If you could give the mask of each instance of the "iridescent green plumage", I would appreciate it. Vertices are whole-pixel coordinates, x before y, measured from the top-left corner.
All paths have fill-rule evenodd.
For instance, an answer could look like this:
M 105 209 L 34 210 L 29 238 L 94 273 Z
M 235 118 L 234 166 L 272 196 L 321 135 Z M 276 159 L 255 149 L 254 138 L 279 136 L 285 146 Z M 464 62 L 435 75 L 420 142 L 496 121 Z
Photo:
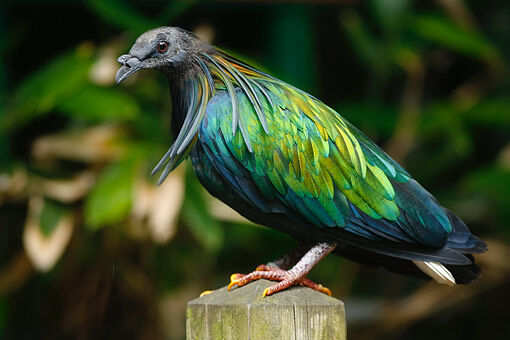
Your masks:
M 224 160 L 227 168 L 234 173 L 240 165 L 249 173 L 253 183 L 267 200 L 276 200 L 302 214 L 315 226 L 348 227 L 351 211 L 350 205 L 374 219 L 384 219 L 397 222 L 401 214 L 398 208 L 406 206 L 390 181 L 408 183 L 410 177 L 405 171 L 359 131 L 351 125 L 336 112 L 315 98 L 287 84 L 254 69 L 218 51 L 216 55 L 204 55 L 202 71 L 207 67 L 208 75 L 201 74 L 192 89 L 198 88 L 204 90 L 198 98 L 207 98 L 211 93 L 204 81 L 214 79 L 214 95 L 207 107 L 205 118 L 202 105 L 195 105 L 195 119 L 204 119 L 199 132 L 199 140 L 210 147 L 212 156 Z M 451 227 L 445 212 L 438 206 L 431 216 L 420 214 L 419 210 L 414 211 L 417 219 L 424 222 L 424 228 L 434 225 L 432 245 L 438 237 L 444 242 Z M 196 129 L 182 128 L 172 148 L 169 159 L 192 147 L 191 141 Z M 176 166 L 176 162 L 171 160 L 169 170 Z M 201 102 L 191 99 L 192 104 Z
M 478 268 L 467 254 L 485 251 L 485 244 L 474 236 L 458 217 L 443 207 L 400 166 L 376 145 L 335 111 L 314 97 L 286 83 L 272 77 L 202 42 L 188 33 L 174 28 L 161 28 L 169 37 L 177 36 L 176 52 L 168 63 L 153 61 L 169 78 L 174 109 L 173 115 L 174 143 L 153 172 L 163 169 L 160 182 L 190 154 L 198 177 L 208 191 L 251 220 L 287 233 L 304 243 L 316 244 L 323 242 L 339 244 L 335 252 L 359 261 L 418 276 L 422 273 L 408 260 L 436 262 L 454 266 L 458 282 L 469 282 L 477 276 Z M 139 44 L 150 45 L 162 35 L 151 31 Z M 120 78 L 132 71 L 120 69 Z M 129 55 L 122 60 L 128 65 Z

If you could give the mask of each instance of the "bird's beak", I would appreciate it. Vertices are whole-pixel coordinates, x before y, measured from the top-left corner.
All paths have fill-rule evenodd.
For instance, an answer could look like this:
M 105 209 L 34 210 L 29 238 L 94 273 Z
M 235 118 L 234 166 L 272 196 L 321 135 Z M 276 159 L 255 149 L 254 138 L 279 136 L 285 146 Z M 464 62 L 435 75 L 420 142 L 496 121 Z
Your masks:
M 117 84 L 121 83 L 125 79 L 137 71 L 143 68 L 145 63 L 143 60 L 141 62 L 139 59 L 128 54 L 125 54 L 118 58 L 119 63 L 123 64 L 117 72 L 116 76 L 116 80 Z

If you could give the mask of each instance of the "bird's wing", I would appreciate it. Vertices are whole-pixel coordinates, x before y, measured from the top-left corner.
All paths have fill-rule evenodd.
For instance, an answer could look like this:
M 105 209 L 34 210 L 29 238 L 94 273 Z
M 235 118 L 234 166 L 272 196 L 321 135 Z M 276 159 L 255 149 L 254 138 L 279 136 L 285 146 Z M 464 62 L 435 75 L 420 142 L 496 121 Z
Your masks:
M 199 135 L 217 169 L 225 176 L 230 178 L 230 182 L 241 195 L 262 209 L 276 212 L 282 206 L 296 212 L 316 226 L 325 227 L 340 227 L 365 238 L 417 243 L 432 246 L 443 246 L 452 228 L 451 224 L 443 209 L 431 195 L 411 178 L 409 174 L 363 134 L 332 109 L 306 93 L 234 60 L 217 61 L 218 66 L 227 61 L 232 69 L 226 73 L 233 88 L 223 87 L 226 91 L 218 91 L 208 104 L 204 122 Z M 237 72 L 236 78 L 231 75 Z

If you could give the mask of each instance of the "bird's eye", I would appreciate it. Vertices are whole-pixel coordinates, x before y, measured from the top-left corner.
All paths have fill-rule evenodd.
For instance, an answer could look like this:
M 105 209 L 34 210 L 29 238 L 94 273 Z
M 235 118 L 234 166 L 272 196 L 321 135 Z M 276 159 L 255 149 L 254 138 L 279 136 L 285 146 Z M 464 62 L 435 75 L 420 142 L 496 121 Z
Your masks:
M 157 46 L 157 49 L 159 53 L 163 53 L 167 51 L 168 47 L 168 43 L 165 41 L 160 41 Z

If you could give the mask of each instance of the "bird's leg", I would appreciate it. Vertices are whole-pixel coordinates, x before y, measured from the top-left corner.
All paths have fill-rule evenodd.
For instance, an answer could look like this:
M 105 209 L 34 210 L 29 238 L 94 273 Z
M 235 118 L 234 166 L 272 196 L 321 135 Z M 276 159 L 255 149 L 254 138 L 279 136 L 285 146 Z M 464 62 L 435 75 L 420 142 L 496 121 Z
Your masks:
M 295 249 L 279 258 L 266 264 L 259 265 L 254 271 L 275 271 L 288 270 L 298 262 L 309 249 L 310 251 L 310 245 L 300 244 Z M 231 275 L 231 281 L 238 279 L 247 275 L 247 274 L 236 273 Z
M 266 264 L 259 265 L 254 271 L 277 271 L 282 269 L 287 270 L 296 264 L 310 248 L 310 245 L 300 244 L 299 246 L 290 252 L 275 260 Z M 236 273 L 231 275 L 231 281 L 238 279 L 248 274 L 244 274 Z
M 310 245 L 300 244 L 295 249 L 279 258 L 271 262 L 266 265 L 261 265 L 256 268 L 255 271 L 272 271 L 280 269 L 289 269 L 299 261 L 303 256 L 310 248 Z M 245 276 L 244 274 L 237 273 L 231 275 L 231 281 L 238 278 Z M 200 297 L 211 294 L 215 290 L 206 290 L 201 293 Z M 308 281 L 312 284 L 314 283 L 306 279 Z M 301 284 L 306 285 L 305 282 Z M 308 286 L 312 289 L 314 287 Z
M 279 258 L 271 262 L 266 265 L 261 265 L 256 268 L 255 271 L 272 271 L 285 269 L 285 270 L 289 269 L 299 261 L 303 256 L 310 248 L 310 245 L 300 244 L 295 249 Z M 231 281 L 245 276 L 245 274 L 236 273 L 231 275 Z M 315 284 L 311 280 L 305 279 L 307 281 L 301 284 L 306 285 L 313 289 L 315 289 L 311 286 Z M 215 290 L 206 290 L 201 293 L 200 297 L 211 294 Z M 308 281 L 311 285 L 307 285 Z M 330 291 L 328 295 L 331 295 Z
M 308 250 L 300 260 L 288 271 L 283 269 L 266 265 L 261 265 L 256 269 L 261 269 L 246 275 L 238 274 L 231 275 L 231 282 L 228 287 L 229 291 L 235 284 L 239 287 L 243 286 L 252 281 L 260 279 L 266 279 L 276 281 L 280 281 L 264 290 L 263 296 L 270 295 L 274 293 L 285 289 L 293 285 L 300 284 L 331 296 L 331 292 L 326 288 L 319 284 L 318 285 L 305 277 L 313 267 L 336 247 L 336 243 L 318 243 Z

